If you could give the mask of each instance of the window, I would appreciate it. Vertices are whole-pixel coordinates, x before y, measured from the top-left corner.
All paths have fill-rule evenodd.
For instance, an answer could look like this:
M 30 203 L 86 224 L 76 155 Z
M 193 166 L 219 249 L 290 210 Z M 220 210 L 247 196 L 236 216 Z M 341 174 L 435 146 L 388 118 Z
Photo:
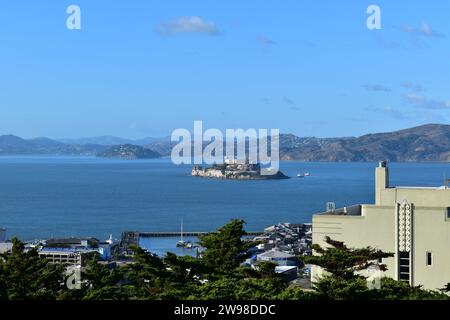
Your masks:
M 383 262 L 381 257 L 380 259 L 379 257 L 378 262 L 380 264 Z
M 399 277 L 399 279 L 400 281 L 409 282 L 410 278 L 409 280 L 409 273 L 401 273 Z
M 430 252 L 426 252 L 426 265 L 428 266 L 432 266 L 432 253 Z
M 399 267 L 398 272 L 399 270 L 399 275 L 398 280 L 402 281 L 407 282 L 409 283 L 410 279 L 410 256 L 409 252 L 399 252 L 398 256 L 399 262 Z
M 447 211 L 446 209 L 447 213 L 447 218 L 450 218 L 450 207 L 447 207 Z

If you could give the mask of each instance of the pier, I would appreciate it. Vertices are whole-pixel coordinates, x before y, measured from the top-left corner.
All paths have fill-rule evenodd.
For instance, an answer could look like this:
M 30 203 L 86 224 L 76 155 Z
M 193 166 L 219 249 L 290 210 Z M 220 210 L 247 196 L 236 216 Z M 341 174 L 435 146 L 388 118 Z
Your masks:
M 139 237 L 145 238 L 154 237 L 181 237 L 181 232 L 139 232 Z M 187 237 L 196 237 L 213 233 L 215 232 L 194 232 L 184 231 L 182 234 Z M 257 236 L 263 234 L 263 232 L 249 231 L 251 232 L 247 232 L 247 235 L 252 236 Z

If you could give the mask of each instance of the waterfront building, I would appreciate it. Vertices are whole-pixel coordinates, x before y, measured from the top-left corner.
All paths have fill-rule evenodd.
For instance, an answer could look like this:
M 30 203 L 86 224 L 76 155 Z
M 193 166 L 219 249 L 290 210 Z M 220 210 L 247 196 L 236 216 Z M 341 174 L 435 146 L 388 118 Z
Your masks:
M 98 253 L 98 250 L 88 248 L 84 249 L 78 248 L 69 248 L 53 247 L 55 248 L 47 247 L 43 247 L 38 253 L 40 257 L 48 259 L 50 263 L 59 264 L 64 264 L 73 265 L 84 266 L 88 260 Z
M 286 280 L 291 281 L 297 279 L 298 275 L 298 270 L 297 266 L 276 266 L 275 269 L 275 273 L 276 273 L 284 277 Z
M 394 253 L 394 257 L 383 259 L 382 263 L 386 264 L 388 269 L 383 275 L 402 281 L 408 282 L 412 286 L 422 285 L 425 289 L 438 289 L 450 282 L 450 195 L 449 180 L 442 187 L 413 187 L 389 186 L 389 170 L 386 162 L 382 161 L 376 169 L 375 174 L 375 204 L 360 204 L 313 215 L 313 243 L 326 247 L 325 238 L 327 236 L 334 240 L 342 241 L 349 247 L 359 248 L 369 246 L 388 252 Z M 314 266 L 311 272 L 312 282 L 324 273 L 321 268 Z
M 67 238 L 51 238 L 46 240 L 45 242 L 47 247 L 98 247 L 98 246 L 100 242 L 98 239 L 90 237 L 86 238 L 80 238 L 71 237 Z
M 3 254 L 11 251 L 13 247 L 13 244 L 10 242 L 4 242 L 0 243 L 0 254 Z
M 54 238 L 46 240 L 44 246 L 40 249 L 38 253 L 41 257 L 45 257 L 52 263 L 65 263 L 71 265 L 85 265 L 86 261 L 90 259 L 94 255 L 98 255 L 100 261 L 108 261 L 111 257 L 111 250 L 116 245 L 110 236 L 110 238 L 107 242 L 101 242 L 95 238 Z
M 286 252 L 280 251 L 275 248 L 273 249 L 265 252 L 258 255 L 257 254 L 256 261 L 259 262 L 271 262 L 276 264 L 279 266 L 297 266 L 298 262 L 298 261 L 294 255 Z
M 6 242 L 6 229 L 2 228 L 0 228 L 0 254 L 3 254 L 11 251 L 13 246 L 11 242 Z

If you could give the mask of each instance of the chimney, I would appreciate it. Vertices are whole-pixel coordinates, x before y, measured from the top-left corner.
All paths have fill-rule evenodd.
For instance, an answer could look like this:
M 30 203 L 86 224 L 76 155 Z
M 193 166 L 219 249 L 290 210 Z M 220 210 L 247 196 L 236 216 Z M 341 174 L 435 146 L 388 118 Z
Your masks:
M 381 205 L 381 201 L 382 191 L 388 188 L 389 188 L 389 173 L 387 165 L 387 161 L 380 161 L 378 166 L 375 171 L 375 204 L 377 205 Z

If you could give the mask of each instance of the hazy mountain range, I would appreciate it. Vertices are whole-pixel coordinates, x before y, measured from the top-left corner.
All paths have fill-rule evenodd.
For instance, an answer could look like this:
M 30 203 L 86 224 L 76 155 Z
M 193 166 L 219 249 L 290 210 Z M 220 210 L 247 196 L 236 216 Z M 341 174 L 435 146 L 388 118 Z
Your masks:
M 355 137 L 331 138 L 300 137 L 290 134 L 280 134 L 280 157 L 284 160 L 317 161 L 377 161 L 383 159 L 391 161 L 450 161 L 450 125 L 436 124 L 430 124 L 392 132 L 371 134 Z M 0 155 L 25 154 L 50 154 L 73 155 L 95 155 L 102 152 L 103 155 L 108 154 L 109 150 L 116 150 L 115 145 L 134 145 L 141 146 L 163 156 L 168 156 L 174 144 L 169 137 L 163 138 L 148 138 L 133 140 L 110 136 L 74 139 L 64 139 L 54 140 L 46 138 L 25 139 L 12 135 L 2 135 L 0 139 Z M 142 153 L 142 148 L 135 149 Z
M 159 138 L 148 137 L 146 138 L 138 139 L 132 140 L 134 139 L 129 139 L 113 136 L 100 136 L 96 137 L 92 137 L 73 139 L 55 139 L 59 142 L 72 145 L 82 145 L 91 144 L 111 146 L 116 145 L 130 144 L 142 146 L 153 142 L 159 140 Z
M 280 139 L 280 157 L 285 160 L 322 161 L 376 161 L 384 159 L 391 161 L 450 161 L 450 125 L 429 124 L 421 126 L 393 132 L 370 134 L 358 137 L 344 138 L 302 138 L 291 135 L 283 135 Z

